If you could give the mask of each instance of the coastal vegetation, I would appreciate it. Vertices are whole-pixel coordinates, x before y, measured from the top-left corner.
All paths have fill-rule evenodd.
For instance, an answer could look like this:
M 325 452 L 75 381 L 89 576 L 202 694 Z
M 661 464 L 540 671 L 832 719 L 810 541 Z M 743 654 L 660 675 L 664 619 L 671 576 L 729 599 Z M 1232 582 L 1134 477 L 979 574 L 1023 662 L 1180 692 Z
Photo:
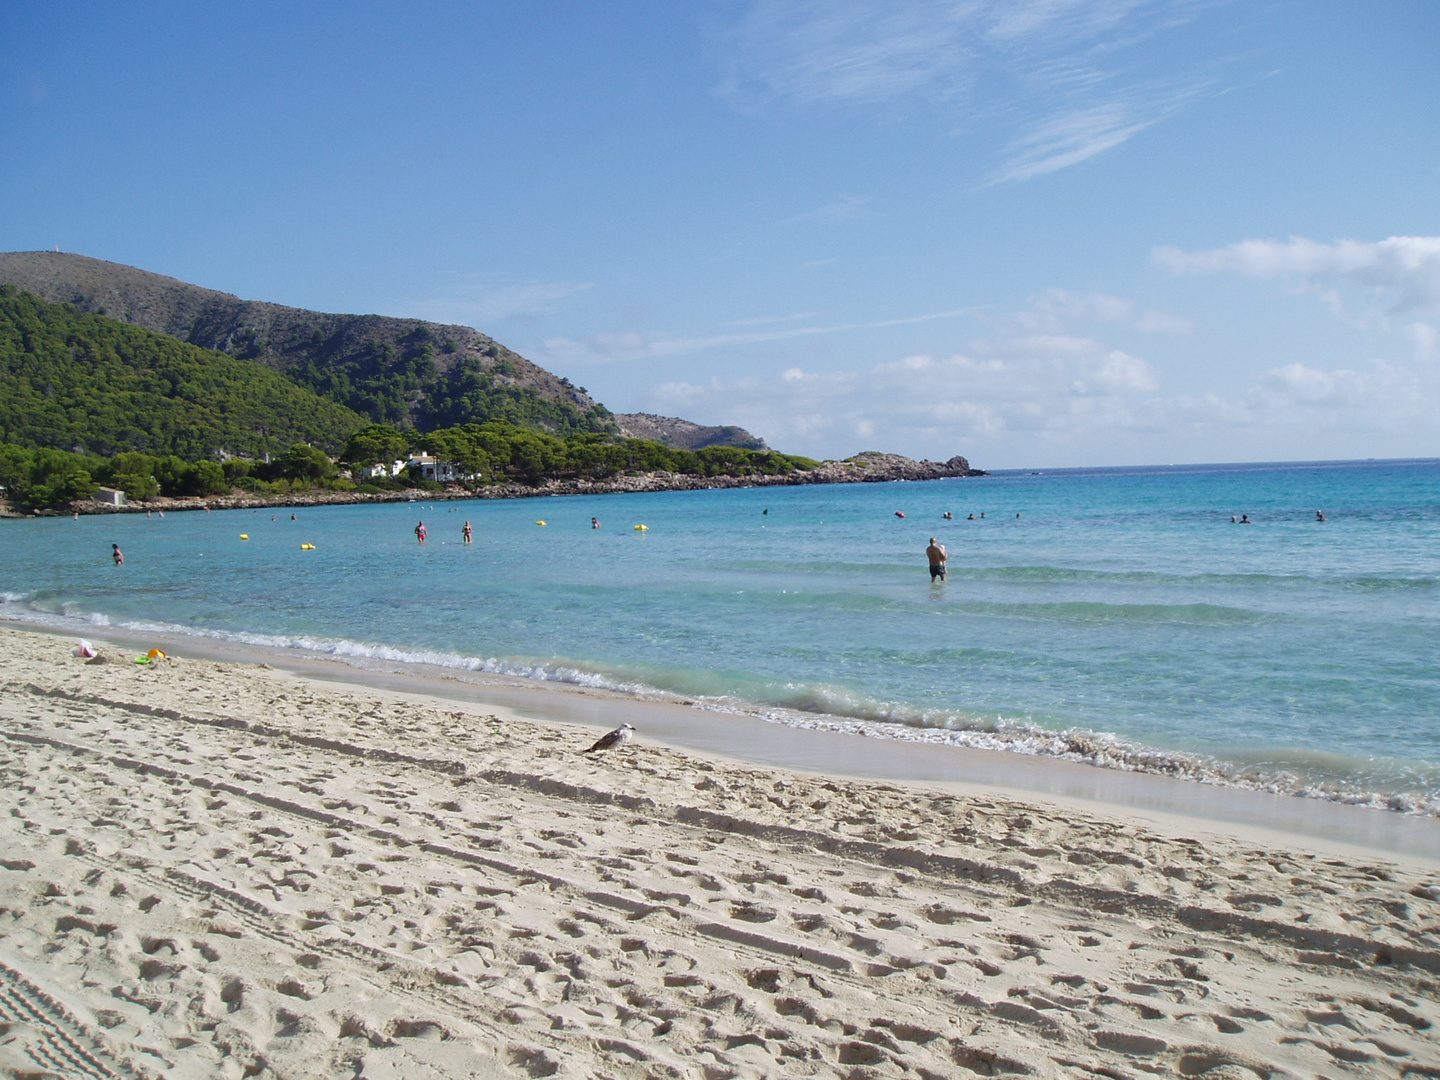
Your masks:
M 467 346 L 440 332 L 451 329 L 417 321 L 321 315 L 263 305 L 296 316 L 274 324 L 309 336 L 309 351 L 283 375 L 251 357 L 299 354 L 295 348 L 232 333 L 222 339 L 229 352 L 199 347 L 167 334 L 0 284 L 0 493 L 15 511 L 60 511 L 107 488 L 123 491 L 129 500 L 224 496 L 237 491 L 275 499 L 315 491 L 367 494 L 416 488 L 434 492 L 447 485 L 477 492 L 500 485 L 538 486 L 550 482 L 604 483 L 620 477 L 671 475 L 696 480 L 779 476 L 816 469 L 820 462 L 770 450 L 738 428 L 733 437 L 751 446 L 718 444 L 689 449 L 620 434 L 612 415 L 563 378 L 559 380 L 480 335 Z M 641 416 L 643 430 L 662 433 L 675 426 L 695 428 L 692 438 L 714 438 L 714 431 L 671 418 Z M 536 392 L 532 369 L 555 383 L 554 394 Z M 327 336 L 322 320 L 349 320 Z
M 728 446 L 710 446 L 697 451 L 679 450 L 651 440 L 619 438 L 607 433 L 578 433 L 562 437 L 499 420 L 483 424 L 468 424 L 420 434 L 407 434 L 387 425 L 371 425 L 353 435 L 340 458 L 358 472 L 397 459 L 403 454 L 425 452 L 455 465 L 470 486 L 511 480 L 534 484 L 550 478 L 604 480 L 621 474 L 666 472 L 699 477 L 769 475 L 814 468 L 820 463 L 809 458 Z
M 179 457 L 190 462 L 229 456 L 259 457 L 279 453 L 295 443 L 311 443 L 333 453 L 366 421 L 347 407 L 321 397 L 262 365 L 196 346 L 104 316 L 83 313 L 66 304 L 49 303 L 12 286 L 0 285 L 0 440 L 34 448 L 62 449 L 107 456 L 132 452 Z
M 424 477 L 420 468 L 409 463 L 423 453 L 456 468 L 458 486 L 475 492 L 499 484 L 539 484 L 551 479 L 607 480 L 623 474 L 669 473 L 702 478 L 766 476 L 816 468 L 820 462 L 775 452 L 716 446 L 696 451 L 676 450 L 655 442 L 591 433 L 561 437 L 497 420 L 484 425 L 466 425 L 421 435 L 385 425 L 368 425 L 351 436 L 338 462 L 316 447 L 298 443 L 264 461 L 243 458 L 186 460 L 178 455 L 154 455 L 131 451 L 109 456 L 0 443 L 0 484 L 13 508 L 25 512 L 60 509 L 94 495 L 102 486 L 123 491 L 130 500 L 223 495 L 235 490 L 276 498 L 309 491 L 374 493 L 409 488 L 438 491 L 446 485 Z M 375 465 L 385 465 L 382 475 L 369 475 Z
M 71 503 L 94 496 L 102 486 L 123 491 L 130 500 L 223 495 L 237 488 L 263 494 L 281 495 L 310 489 L 353 490 L 354 485 L 338 477 L 338 468 L 325 452 L 300 443 L 268 461 L 233 458 L 223 462 L 207 459 L 191 462 L 173 454 L 160 456 L 128 451 L 111 457 L 0 443 L 0 487 L 14 509 L 24 512 L 68 508 Z

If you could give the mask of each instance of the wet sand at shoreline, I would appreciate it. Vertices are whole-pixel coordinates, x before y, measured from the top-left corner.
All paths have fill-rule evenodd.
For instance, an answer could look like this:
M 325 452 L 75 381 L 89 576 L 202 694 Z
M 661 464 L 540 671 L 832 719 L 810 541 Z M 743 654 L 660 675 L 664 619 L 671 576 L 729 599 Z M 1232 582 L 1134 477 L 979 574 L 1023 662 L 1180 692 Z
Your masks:
M 1293 799 L 1304 810 L 1409 826 L 1384 831 L 1388 850 L 1365 850 L 1366 826 L 1347 838 L 1269 836 L 1198 815 L 1102 809 L 1072 796 L 986 788 L 978 778 L 845 778 L 844 755 L 874 770 L 919 768 L 868 740 L 750 724 L 762 763 L 730 761 L 703 744 L 703 713 L 598 694 L 454 683 L 445 695 L 399 691 L 421 684 L 329 666 L 330 681 L 196 657 L 219 642 L 173 649 L 187 658 L 136 666 L 133 647 L 103 645 L 100 665 L 70 656 L 74 638 L 2 629 L 0 928 L 0 1075 L 208 1077 L 212 1076 L 937 1077 L 993 1075 L 1440 1076 L 1440 872 L 1424 848 L 1436 822 Z M 638 740 L 607 756 L 583 756 L 599 725 L 640 715 Z
M 1205 783 L 1169 776 L 1100 767 L 1038 755 L 848 734 L 823 728 L 798 729 L 735 713 L 716 713 L 662 697 L 638 698 L 613 690 L 409 662 L 353 661 L 308 650 L 259 646 L 218 638 L 104 627 L 107 642 L 142 653 L 157 645 L 175 655 L 242 664 L 265 664 L 308 679 L 441 698 L 479 709 L 537 720 L 590 725 L 607 730 L 627 721 L 638 724 L 652 741 L 754 764 L 862 779 L 942 784 L 966 793 L 996 793 L 1018 798 L 1041 798 L 1104 814 L 1145 814 L 1151 826 L 1186 833 L 1198 827 L 1282 846 L 1297 842 L 1340 855 L 1362 857 L 1375 852 L 1440 867 L 1440 819 L 1354 807 L 1341 803 Z M 55 634 L 73 644 L 72 631 L 0 618 L 0 628 Z

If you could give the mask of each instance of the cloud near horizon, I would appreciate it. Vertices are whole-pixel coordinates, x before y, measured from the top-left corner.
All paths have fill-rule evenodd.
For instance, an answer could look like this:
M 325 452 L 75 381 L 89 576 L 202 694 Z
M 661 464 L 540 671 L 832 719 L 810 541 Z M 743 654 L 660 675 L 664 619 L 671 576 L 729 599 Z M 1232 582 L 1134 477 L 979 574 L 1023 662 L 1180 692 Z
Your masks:
M 1322 294 L 1341 314 L 1345 312 L 1343 293 L 1358 290 L 1388 315 L 1440 313 L 1440 236 L 1395 236 L 1376 242 L 1342 240 L 1329 244 L 1295 236 L 1288 241 L 1244 240 L 1222 248 L 1190 253 L 1171 247 L 1157 248 L 1152 255 L 1156 263 L 1178 274 L 1232 273 L 1249 277 L 1287 280 L 1304 290 Z
M 1440 370 L 1431 363 L 1395 364 L 1377 360 L 1352 368 L 1326 370 L 1297 360 L 1262 372 L 1231 394 L 1166 394 L 1162 376 L 1149 361 L 1084 332 L 1084 324 L 1140 328 L 1149 318 L 1167 333 L 1187 331 L 1183 321 L 1141 311 L 1122 299 L 1050 290 L 1022 310 L 992 320 L 993 333 L 952 356 L 911 355 L 860 371 L 812 372 L 793 366 L 776 377 L 669 382 L 655 388 L 646 406 L 654 411 L 740 424 L 781 449 L 836 458 L 874 447 L 942 459 L 961 452 L 977 464 L 1043 465 L 1096 464 L 1108 460 L 1160 461 L 1184 458 L 1184 445 L 1213 445 L 1218 433 L 1238 456 L 1263 456 L 1267 446 L 1300 445 L 1322 433 L 1354 438 L 1362 446 L 1368 433 L 1403 430 L 1440 436 Z M 1414 335 L 1416 352 L 1435 349 L 1434 336 Z

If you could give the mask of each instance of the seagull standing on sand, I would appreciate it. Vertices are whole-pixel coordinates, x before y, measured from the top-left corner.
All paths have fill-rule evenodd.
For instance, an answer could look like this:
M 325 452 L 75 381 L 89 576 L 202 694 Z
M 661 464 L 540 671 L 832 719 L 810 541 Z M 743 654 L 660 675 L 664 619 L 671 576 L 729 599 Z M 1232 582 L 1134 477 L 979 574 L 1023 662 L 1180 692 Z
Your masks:
M 626 744 L 631 738 L 635 729 L 632 725 L 626 723 L 604 735 L 599 739 L 583 753 L 607 750 Z

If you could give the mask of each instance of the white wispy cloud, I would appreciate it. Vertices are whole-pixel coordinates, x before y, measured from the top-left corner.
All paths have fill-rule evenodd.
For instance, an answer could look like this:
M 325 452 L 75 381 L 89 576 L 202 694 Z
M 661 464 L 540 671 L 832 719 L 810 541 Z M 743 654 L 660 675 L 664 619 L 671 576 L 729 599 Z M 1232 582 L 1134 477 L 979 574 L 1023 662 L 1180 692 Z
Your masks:
M 809 311 L 777 316 L 747 318 L 727 321 L 724 325 L 738 327 L 761 326 L 815 319 L 824 313 L 817 311 Z
M 1151 309 L 1141 310 L 1132 301 L 1104 294 L 1094 293 L 1079 295 L 1060 288 L 1052 288 L 1033 298 L 1025 308 L 992 319 L 999 331 L 1009 337 L 1032 333 L 1062 333 L 1076 323 L 1120 325 L 1149 333 L 1185 334 L 1193 331 L 1193 324 L 1187 318 Z
M 1422 361 L 1428 361 L 1437 357 L 1437 342 L 1440 342 L 1440 335 L 1435 327 L 1428 323 L 1417 321 L 1407 325 L 1404 329 L 1405 334 L 1412 344 L 1415 359 Z
M 804 222 L 828 223 L 848 220 L 860 216 L 871 201 L 870 197 L 846 196 L 831 201 L 813 209 L 782 220 L 780 224 L 794 224 Z
M 1103 105 L 1064 114 L 1042 123 L 1013 143 L 1006 161 L 990 180 L 992 184 L 1024 180 L 1054 172 L 1093 157 L 1124 142 L 1155 121 L 1134 116 L 1130 108 L 1125 103 L 1111 102 Z
M 938 110 L 951 128 L 1001 120 L 1013 132 L 987 184 L 1018 182 L 1051 173 L 1111 150 L 1165 117 L 1211 82 L 1210 60 L 1200 57 L 1188 71 L 1168 68 L 1162 77 L 1141 77 L 1135 70 L 1149 40 L 1181 30 L 1200 13 L 1224 0 L 755 0 L 721 39 L 729 74 L 722 91 L 740 101 L 895 108 L 917 105 Z
M 1302 288 L 1326 294 L 1337 306 L 1343 307 L 1343 291 L 1358 289 L 1391 314 L 1422 314 L 1440 311 L 1440 236 L 1398 236 L 1375 242 L 1348 240 L 1326 243 L 1297 237 L 1286 241 L 1244 240 L 1223 248 L 1190 253 L 1169 246 L 1155 249 L 1154 261 L 1178 274 L 1233 273 L 1258 278 L 1285 279 Z
M 594 288 L 593 283 L 575 282 L 528 282 L 496 288 L 490 285 L 468 284 L 443 295 L 412 303 L 408 308 L 434 320 L 475 325 L 484 330 L 484 324 L 511 318 L 543 315 L 559 310 L 566 299 Z
M 535 358 L 550 363 L 580 365 L 623 362 L 678 355 L 713 348 L 750 345 L 830 334 L 907 325 L 954 318 L 974 313 L 975 309 L 965 308 L 868 322 L 814 325 L 688 337 L 659 333 L 647 334 L 632 330 L 583 338 L 553 337 L 545 340 Z M 749 320 L 742 320 L 727 325 L 745 325 Z
M 737 69 L 727 89 L 738 93 L 748 84 L 759 85 L 766 94 L 808 102 L 877 102 L 915 91 L 938 80 L 951 78 L 965 66 L 964 5 L 937 5 L 900 2 L 885 4 L 816 0 L 762 0 L 753 4 L 727 36 L 734 51 L 730 59 Z

